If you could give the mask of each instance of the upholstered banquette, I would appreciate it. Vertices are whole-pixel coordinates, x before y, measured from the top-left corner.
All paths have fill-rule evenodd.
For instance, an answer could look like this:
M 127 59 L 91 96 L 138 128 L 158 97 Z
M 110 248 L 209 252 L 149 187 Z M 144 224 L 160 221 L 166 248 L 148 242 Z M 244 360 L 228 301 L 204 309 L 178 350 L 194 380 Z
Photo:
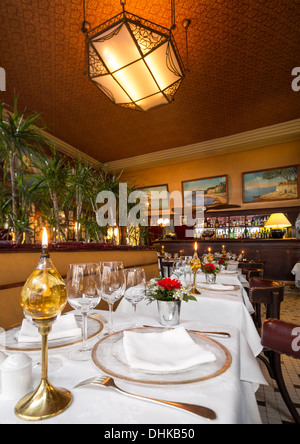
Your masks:
M 22 321 L 23 315 L 20 303 L 20 294 L 22 287 L 37 265 L 40 255 L 40 251 L 36 249 L 31 251 L 0 251 L 0 327 L 6 329 L 11 326 Z M 111 249 L 98 250 L 94 249 L 90 250 L 86 249 L 80 250 L 50 251 L 51 258 L 54 265 L 64 279 L 66 277 L 69 264 L 74 263 L 113 261 L 122 261 L 125 268 L 138 267 L 145 269 L 147 280 L 158 276 L 158 260 L 156 251 L 149 249 Z M 107 304 L 102 300 L 97 308 L 102 309 L 107 309 Z M 66 310 L 71 308 L 67 305 Z

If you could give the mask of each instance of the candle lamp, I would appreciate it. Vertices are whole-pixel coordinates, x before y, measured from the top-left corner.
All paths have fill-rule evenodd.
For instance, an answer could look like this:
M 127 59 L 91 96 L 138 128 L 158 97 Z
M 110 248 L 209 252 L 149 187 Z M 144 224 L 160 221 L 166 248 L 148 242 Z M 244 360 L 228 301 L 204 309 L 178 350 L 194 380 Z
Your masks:
M 22 419 L 31 421 L 47 419 L 56 415 L 62 412 L 68 408 L 72 401 L 72 394 L 67 390 L 53 387 L 48 380 L 48 335 L 52 328 L 53 323 L 64 308 L 67 302 L 67 297 L 66 286 L 62 278 L 52 263 L 49 253 L 47 233 L 45 229 L 43 231 L 42 252 L 39 262 L 36 268 L 25 284 L 21 292 L 21 305 L 26 316 L 32 319 L 37 326 L 42 338 L 42 375 L 40 384 L 34 392 L 26 396 L 18 402 L 15 408 L 15 414 Z
M 190 289 L 190 294 L 195 295 L 199 295 L 201 294 L 197 288 L 196 287 L 196 276 L 198 271 L 201 267 L 201 260 L 199 259 L 197 251 L 198 247 L 197 243 L 196 241 L 194 248 L 195 250 L 194 255 L 191 261 L 190 262 L 190 267 L 193 272 L 193 283 L 191 291 Z

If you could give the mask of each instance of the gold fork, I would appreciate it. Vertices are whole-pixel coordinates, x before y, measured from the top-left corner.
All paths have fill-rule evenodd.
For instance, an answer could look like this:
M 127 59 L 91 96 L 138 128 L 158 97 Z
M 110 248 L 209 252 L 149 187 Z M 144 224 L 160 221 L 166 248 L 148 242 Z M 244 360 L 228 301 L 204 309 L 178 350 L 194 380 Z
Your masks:
M 192 404 L 161 400 L 142 396 L 130 393 L 121 389 L 115 384 L 114 380 L 110 377 L 104 376 L 106 377 L 96 377 L 88 379 L 76 385 L 74 389 L 85 386 L 90 385 L 94 385 L 100 387 L 112 388 L 121 393 L 130 397 L 140 399 L 154 403 L 159 404 L 164 404 L 177 409 L 181 409 L 186 411 L 192 414 L 206 418 L 214 421 L 217 417 L 216 413 L 212 410 L 206 407 L 201 406 Z

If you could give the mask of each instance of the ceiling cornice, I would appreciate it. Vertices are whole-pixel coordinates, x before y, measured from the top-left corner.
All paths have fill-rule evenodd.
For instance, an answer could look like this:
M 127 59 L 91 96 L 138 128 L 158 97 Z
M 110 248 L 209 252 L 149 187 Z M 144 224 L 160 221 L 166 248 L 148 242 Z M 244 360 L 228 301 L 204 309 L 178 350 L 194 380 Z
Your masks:
M 110 162 L 106 164 L 109 170 L 130 170 L 147 168 L 168 162 L 176 163 L 183 160 L 186 161 L 204 157 L 210 157 L 228 153 L 258 148 L 264 146 L 300 139 L 300 119 L 289 121 L 274 125 L 245 132 L 221 138 L 206 141 L 186 146 L 169 149 Z
M 88 162 L 98 168 L 103 167 L 103 164 L 87 154 L 81 151 L 60 139 L 55 136 L 44 130 L 41 130 L 41 132 L 46 139 L 51 142 L 55 146 L 56 150 L 64 154 L 69 157 L 76 159 L 80 158 L 83 162 L 84 161 L 88 160 Z M 13 113 L 5 108 L 4 109 L 4 117 L 9 114 L 13 118 Z
M 176 163 L 182 161 L 187 161 L 203 157 L 211 157 L 229 153 L 253 149 L 264 146 L 286 142 L 300 139 L 300 118 L 293 120 L 225 137 L 206 141 L 194 144 L 132 157 L 110 162 L 104 164 L 53 135 L 43 130 L 41 131 L 45 136 L 49 140 L 53 143 L 57 150 L 72 158 L 79 158 L 83 160 L 87 160 L 93 165 L 98 168 L 105 167 L 111 171 L 127 170 L 125 171 L 148 168 L 166 163 Z M 11 114 L 6 108 L 4 111 Z

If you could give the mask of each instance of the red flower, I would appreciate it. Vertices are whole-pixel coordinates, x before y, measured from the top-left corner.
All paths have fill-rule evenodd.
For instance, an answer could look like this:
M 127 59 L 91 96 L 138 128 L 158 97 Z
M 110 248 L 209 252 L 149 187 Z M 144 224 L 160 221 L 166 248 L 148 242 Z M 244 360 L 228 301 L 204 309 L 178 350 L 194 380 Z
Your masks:
M 222 259 L 220 259 L 219 262 L 220 265 L 223 265 L 225 261 Z
M 205 264 L 205 268 L 208 269 L 216 270 L 215 269 L 215 268 L 214 264 L 208 263 L 209 264 Z
M 157 282 L 157 285 L 164 288 L 164 289 L 171 290 L 179 289 L 183 286 L 182 285 L 179 281 L 175 279 L 166 278 Z

